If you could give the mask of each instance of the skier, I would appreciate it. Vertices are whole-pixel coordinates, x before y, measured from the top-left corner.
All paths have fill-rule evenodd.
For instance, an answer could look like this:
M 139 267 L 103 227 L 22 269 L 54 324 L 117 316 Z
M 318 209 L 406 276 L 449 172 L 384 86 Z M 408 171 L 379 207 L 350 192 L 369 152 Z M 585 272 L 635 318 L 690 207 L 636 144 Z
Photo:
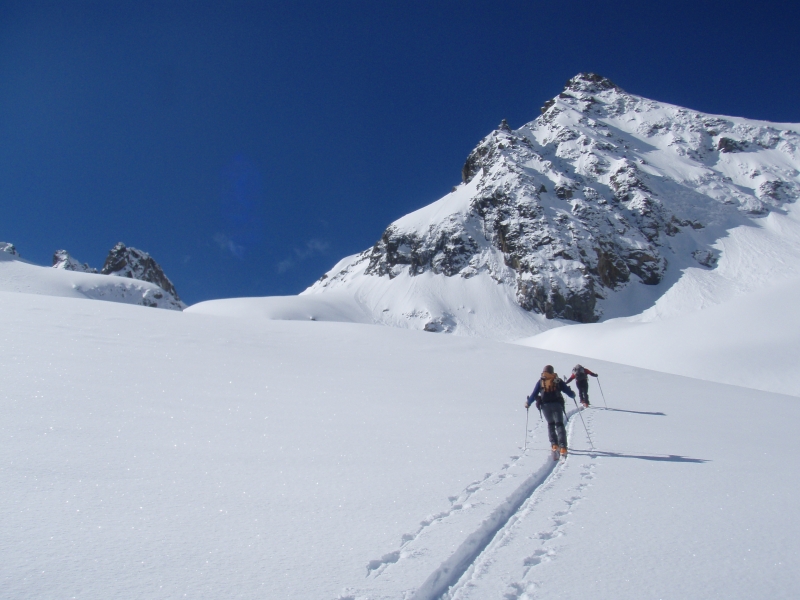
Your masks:
M 565 383 L 569 384 L 574 378 L 579 392 L 580 401 L 584 408 L 589 407 L 588 386 L 588 379 L 587 374 L 598 378 L 597 374 L 579 364 L 578 364 L 572 369 L 572 374 Z
M 551 365 L 545 365 L 541 377 L 537 382 L 532 393 L 528 398 L 525 407 L 529 408 L 531 403 L 535 403 L 536 407 L 544 416 L 548 424 L 549 438 L 554 455 L 554 459 L 558 459 L 558 453 L 565 458 L 567 454 L 567 446 L 566 433 L 564 425 L 565 406 L 562 391 L 574 399 L 576 394 L 558 377 Z

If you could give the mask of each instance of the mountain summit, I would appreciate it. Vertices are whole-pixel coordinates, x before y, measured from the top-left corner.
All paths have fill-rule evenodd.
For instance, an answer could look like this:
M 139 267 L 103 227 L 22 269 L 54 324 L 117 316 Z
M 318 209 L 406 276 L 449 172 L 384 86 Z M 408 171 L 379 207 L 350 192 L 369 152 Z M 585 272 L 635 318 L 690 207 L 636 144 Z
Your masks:
M 593 73 L 582 73 L 569 80 L 560 94 L 544 104 L 540 117 L 516 130 L 504 121 L 469 153 L 462 170 L 462 184 L 438 201 L 391 223 L 374 246 L 339 263 L 303 294 L 348 293 L 373 314 L 375 322 L 443 331 L 474 333 L 480 319 L 473 317 L 478 306 L 497 312 L 496 304 L 484 302 L 487 295 L 503 297 L 530 315 L 540 329 L 549 327 L 542 318 L 587 322 L 639 312 L 651 304 L 688 267 L 713 268 L 719 255 L 714 245 L 727 230 L 767 214 L 800 196 L 800 127 L 706 114 L 629 94 L 609 80 Z
M 101 272 L 103 274 L 131 278 L 156 284 L 179 303 L 181 302 L 177 292 L 173 284 L 166 275 L 161 267 L 148 253 L 132 247 L 127 247 L 123 242 L 118 242 L 109 252 Z
M 54 253 L 52 261 L 52 267 L 57 269 L 89 273 L 97 273 L 96 269 L 89 266 L 88 263 L 81 263 L 69 254 L 68 250 L 60 249 Z

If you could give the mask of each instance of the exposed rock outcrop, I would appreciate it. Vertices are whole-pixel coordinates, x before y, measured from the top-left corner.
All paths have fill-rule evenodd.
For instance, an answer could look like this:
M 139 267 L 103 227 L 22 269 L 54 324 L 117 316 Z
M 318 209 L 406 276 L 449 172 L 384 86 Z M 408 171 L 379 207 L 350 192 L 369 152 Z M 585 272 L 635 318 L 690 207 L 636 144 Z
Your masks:
M 91 267 L 86 263 L 81 263 L 75 259 L 65 250 L 61 249 L 56 251 L 53 256 L 52 265 L 53 268 L 71 271 L 90 273 L 97 273 L 97 269 Z
M 127 246 L 119 241 L 110 251 L 101 270 L 102 274 L 135 279 L 152 283 L 157 285 L 180 304 L 180 299 L 174 286 L 158 263 L 146 252 Z
M 15 256 L 19 256 L 14 244 L 6 242 L 0 242 L 0 252 L 4 252 L 11 255 Z

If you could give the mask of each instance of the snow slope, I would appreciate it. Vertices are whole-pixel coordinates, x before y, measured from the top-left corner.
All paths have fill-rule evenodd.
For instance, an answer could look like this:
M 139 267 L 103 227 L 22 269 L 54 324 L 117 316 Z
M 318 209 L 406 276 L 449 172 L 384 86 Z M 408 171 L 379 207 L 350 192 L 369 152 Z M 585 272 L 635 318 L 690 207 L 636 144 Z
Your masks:
M 190 313 L 225 317 L 234 317 L 242 319 L 294 321 L 320 321 L 362 323 L 370 323 L 371 319 L 351 297 L 344 295 L 333 295 L 326 297 L 285 296 L 238 298 L 205 301 L 191 306 Z
M 579 358 L 511 344 L 348 323 L 284 321 L 187 311 L 153 311 L 130 305 L 0 291 L 0 411 L 0 588 L 8 598 L 433 598 L 453 583 L 453 598 L 791 597 L 800 582 L 800 523 L 795 512 L 800 443 L 792 431 L 800 410 L 795 398 L 746 389 L 595 361 L 610 408 L 582 412 L 597 450 L 591 453 L 580 420 L 569 421 L 571 455 L 563 465 L 549 460 L 541 421 L 531 412 L 527 450 L 523 450 L 524 400 L 544 362 L 566 372 Z M 593 387 L 593 405 L 603 406 Z
M 159 286 L 148 282 L 122 277 L 114 277 L 58 268 L 49 268 L 36 265 L 5 252 L 0 252 L 0 291 L 101 300 L 176 310 L 181 310 L 184 305 L 163 291 Z
M 656 370 L 742 386 L 800 396 L 800 382 L 796 376 L 800 367 L 800 314 L 796 300 L 800 295 L 800 207 L 793 203 L 782 214 L 774 213 L 752 225 L 735 228 L 719 242 L 720 264 L 713 270 L 691 268 L 684 271 L 680 279 L 648 310 L 634 317 L 614 319 L 598 324 L 573 325 L 519 341 L 523 345 L 583 355 Z
M 498 332 L 515 337 L 530 336 L 566 322 L 558 320 L 548 322 L 544 317 L 525 311 L 518 306 L 505 288 L 496 285 L 490 278 L 482 276 L 451 282 L 445 282 L 431 273 L 414 277 L 400 275 L 389 286 L 385 280 L 375 278 L 351 291 L 347 288 L 324 294 L 304 294 L 296 296 L 226 299 L 201 302 L 191 307 L 191 312 L 230 317 L 283 320 L 313 320 L 385 325 L 395 327 L 420 329 L 430 332 L 463 333 L 465 327 L 471 335 L 492 339 L 498 337 Z

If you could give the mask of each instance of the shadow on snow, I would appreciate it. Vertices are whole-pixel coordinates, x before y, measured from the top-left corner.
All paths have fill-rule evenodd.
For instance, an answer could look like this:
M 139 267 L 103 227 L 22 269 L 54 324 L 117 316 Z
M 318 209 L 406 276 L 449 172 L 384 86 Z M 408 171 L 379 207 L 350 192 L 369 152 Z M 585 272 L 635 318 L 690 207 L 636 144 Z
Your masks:
M 591 457 L 615 457 L 630 458 L 653 461 L 664 462 L 695 463 L 705 463 L 710 461 L 706 459 L 691 458 L 678 455 L 641 455 L 612 452 L 607 452 L 595 450 L 570 450 L 570 454 L 590 456 Z
M 656 412 L 638 411 L 621 409 L 611 408 L 600 408 L 600 410 L 629 413 L 645 415 L 662 416 L 666 416 L 666 413 L 660 412 Z

